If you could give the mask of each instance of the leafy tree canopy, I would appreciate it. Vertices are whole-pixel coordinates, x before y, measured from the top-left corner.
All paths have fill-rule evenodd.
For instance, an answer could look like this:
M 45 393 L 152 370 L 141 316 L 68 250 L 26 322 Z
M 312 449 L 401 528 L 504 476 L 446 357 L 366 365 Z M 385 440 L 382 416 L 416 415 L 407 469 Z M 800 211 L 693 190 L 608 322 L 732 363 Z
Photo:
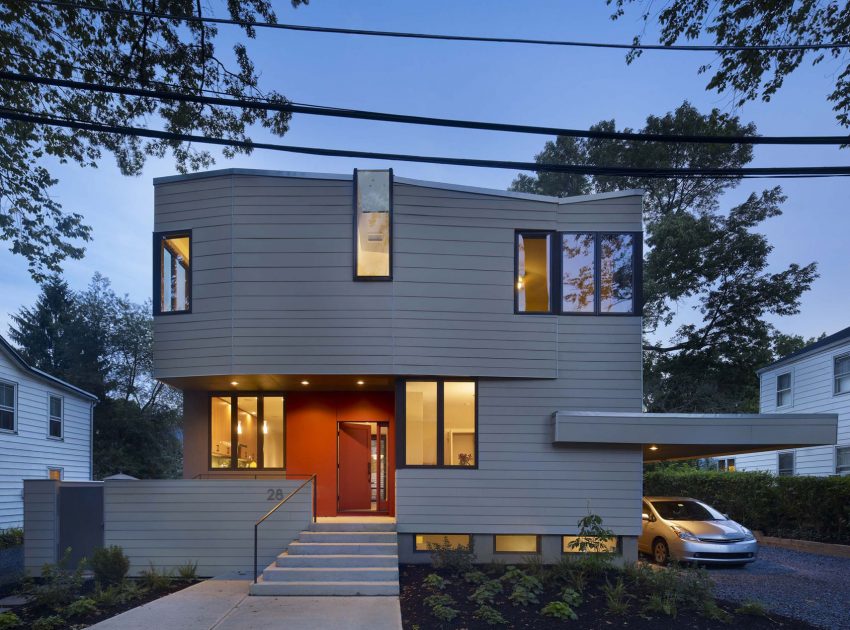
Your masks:
M 779 186 L 749 196 L 740 204 L 721 210 L 722 195 L 740 183 L 735 179 L 652 179 L 648 178 L 564 176 L 543 173 L 537 176 L 519 175 L 513 183 L 512 190 L 560 196 L 634 188 L 645 188 L 644 219 L 646 250 L 644 265 L 645 389 L 647 407 L 654 411 L 741 411 L 758 409 L 758 390 L 755 369 L 776 357 L 778 332 L 764 319 L 770 315 L 790 315 L 798 312 L 800 298 L 816 277 L 816 264 L 793 264 L 777 272 L 768 271 L 767 259 L 772 249 L 765 236 L 756 231 L 765 220 L 780 215 L 784 197 Z M 749 146 L 689 144 L 664 144 L 560 137 L 546 144 L 536 161 L 669 168 L 733 168 L 745 166 L 753 157 Z M 756 127 L 715 109 L 705 115 L 686 102 L 674 111 L 662 116 L 649 116 L 641 132 L 669 134 L 756 134 Z M 616 131 L 614 120 L 594 124 L 594 129 Z M 674 331 L 667 343 L 656 342 L 672 327 Z M 693 304 L 693 309 L 681 309 L 682 304 Z M 679 315 L 684 310 L 693 321 Z
M 719 46 L 755 46 L 801 44 L 847 43 L 850 30 L 850 6 L 845 2 L 814 0 L 723 0 L 716 2 L 701 0 L 668 0 L 658 11 L 651 0 L 606 0 L 607 4 L 614 6 L 613 20 L 622 17 L 627 7 L 634 4 L 640 5 L 643 12 L 640 17 L 646 23 L 657 20 L 661 28 L 661 44 L 672 45 L 682 40 L 694 40 L 706 34 Z M 700 73 L 713 73 L 706 88 L 731 93 L 738 105 L 760 98 L 767 102 L 782 87 L 784 80 L 808 58 L 814 66 L 829 58 L 833 60 L 835 66 L 833 91 L 828 95 L 841 126 L 850 127 L 850 57 L 845 49 L 831 48 L 811 51 L 794 50 L 768 51 L 720 51 L 718 64 L 708 63 L 699 67 Z M 640 55 L 640 51 L 631 51 L 626 59 L 631 62 Z M 636 36 L 633 42 L 640 43 L 642 37 Z
M 39 5 L 28 0 L 0 0 L 0 68 L 8 72 L 28 74 L 196 94 L 209 90 L 231 96 L 285 102 L 281 93 L 260 90 L 257 73 L 244 43 L 233 45 L 231 60 L 224 58 L 216 47 L 217 27 L 206 24 L 91 11 L 72 7 Z M 96 168 L 105 153 L 112 153 L 122 174 L 138 176 L 148 156 L 162 157 L 171 152 L 181 173 L 213 164 L 211 153 L 176 141 L 144 139 L 0 120 L 0 238 L 10 242 L 10 250 L 27 258 L 31 275 L 40 282 L 50 273 L 59 271 L 63 260 L 81 258 L 91 234 L 80 213 L 66 212 L 49 192 L 57 182 L 48 165 L 57 162 Z M 256 123 L 281 136 L 287 132 L 290 115 L 96 93 L 10 81 L 0 81 L 0 100 L 5 108 L 110 124 L 146 127 L 149 120 L 159 120 L 158 128 L 173 132 L 246 140 L 248 127 Z M 86 4 L 190 16 L 201 16 L 205 3 L 198 0 L 162 0 L 138 3 L 134 0 L 89 0 Z M 226 0 L 230 17 L 243 21 L 276 21 L 271 0 Z M 228 157 L 246 149 L 226 148 L 222 152 Z M 254 28 L 244 27 L 245 36 L 254 38 Z M 290 0 L 295 7 L 309 0 Z

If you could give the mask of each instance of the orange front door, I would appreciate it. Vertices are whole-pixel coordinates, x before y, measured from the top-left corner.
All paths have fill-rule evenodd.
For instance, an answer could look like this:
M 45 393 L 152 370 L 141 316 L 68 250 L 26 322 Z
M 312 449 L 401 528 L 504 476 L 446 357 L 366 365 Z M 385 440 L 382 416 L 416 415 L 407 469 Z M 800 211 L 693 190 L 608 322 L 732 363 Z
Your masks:
M 338 428 L 338 475 L 339 511 L 367 511 L 371 509 L 371 429 L 370 425 L 341 422 Z

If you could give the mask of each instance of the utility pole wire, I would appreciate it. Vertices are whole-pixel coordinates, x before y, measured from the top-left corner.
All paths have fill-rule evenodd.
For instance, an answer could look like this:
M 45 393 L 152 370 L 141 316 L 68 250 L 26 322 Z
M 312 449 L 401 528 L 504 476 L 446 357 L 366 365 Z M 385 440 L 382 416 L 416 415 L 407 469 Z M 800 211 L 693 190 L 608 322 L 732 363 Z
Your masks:
M 301 25 L 265 22 L 243 21 L 221 18 L 177 15 L 157 12 L 98 6 L 81 3 L 56 0 L 30 0 L 34 4 L 70 9 L 79 9 L 112 14 L 188 22 L 233 25 L 244 27 L 277 29 L 294 31 L 394 38 L 506 44 L 517 44 L 631 50 L 709 52 L 731 52 L 754 51 L 774 52 L 783 51 L 801 51 L 850 48 L 850 43 L 833 42 L 814 44 L 781 44 L 728 46 L 706 45 L 623 44 L 615 43 L 479 36 L 420 33 Z
M 288 102 L 278 103 L 262 100 L 243 99 L 187 94 L 168 90 L 136 88 L 0 71 L 0 80 L 37 84 L 128 96 L 270 111 L 420 125 L 569 137 L 625 141 L 668 143 L 775 145 L 834 145 L 841 146 L 850 144 L 850 135 L 820 136 L 719 136 L 654 134 L 573 129 L 428 117 L 302 104 Z
M 177 142 L 207 144 L 247 149 L 259 149 L 335 157 L 349 157 L 369 159 L 505 169 L 523 171 L 647 178 L 706 178 L 799 177 L 850 176 L 850 166 L 810 167 L 764 167 L 707 169 L 703 168 L 669 169 L 653 169 L 613 166 L 575 165 L 467 158 L 458 158 L 388 153 L 286 145 L 185 134 L 127 126 L 110 125 L 66 118 L 58 118 L 37 113 L 0 107 L 0 119 L 36 124 L 48 125 L 93 132 L 148 138 Z

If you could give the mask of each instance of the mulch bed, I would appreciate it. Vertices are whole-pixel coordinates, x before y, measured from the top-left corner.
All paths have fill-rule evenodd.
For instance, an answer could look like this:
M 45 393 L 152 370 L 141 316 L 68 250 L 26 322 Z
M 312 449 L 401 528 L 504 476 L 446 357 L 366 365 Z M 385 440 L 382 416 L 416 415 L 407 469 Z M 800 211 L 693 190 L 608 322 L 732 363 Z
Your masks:
M 507 591 L 496 597 L 494 606 L 509 623 L 502 628 L 516 628 L 542 630 L 559 628 L 596 629 L 628 628 L 634 630 L 657 630 L 661 628 L 685 628 L 699 630 L 729 630 L 729 628 L 801 630 L 811 630 L 815 627 L 801 621 L 773 614 L 769 617 L 747 616 L 735 614 L 736 603 L 717 601 L 721 608 L 733 615 L 733 621 L 728 624 L 703 618 L 691 612 L 681 612 L 675 619 L 664 616 L 642 616 L 635 604 L 632 612 L 624 616 L 614 616 L 608 612 L 604 594 L 601 588 L 602 583 L 590 582 L 585 590 L 583 603 L 575 609 L 579 620 L 566 621 L 541 615 L 539 611 L 548 602 L 558 599 L 562 586 L 557 584 L 544 584 L 544 591 L 539 597 L 540 604 L 532 604 L 527 607 L 516 606 L 507 599 Z M 453 580 L 443 592 L 453 597 L 457 603 L 455 607 L 460 613 L 451 623 L 444 623 L 434 617 L 424 600 L 430 592 L 423 582 L 426 576 L 435 571 L 429 565 L 402 565 L 400 569 L 400 595 L 402 619 L 405 630 L 427 630 L 442 628 L 488 629 L 493 628 L 472 616 L 477 606 L 468 600 L 470 586 L 461 580 Z

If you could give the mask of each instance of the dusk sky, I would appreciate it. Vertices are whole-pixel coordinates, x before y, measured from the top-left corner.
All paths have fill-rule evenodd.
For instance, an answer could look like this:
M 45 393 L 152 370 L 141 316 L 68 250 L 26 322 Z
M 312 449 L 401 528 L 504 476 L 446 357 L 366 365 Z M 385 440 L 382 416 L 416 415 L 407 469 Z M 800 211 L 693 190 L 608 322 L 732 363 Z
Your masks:
M 697 68 L 715 57 L 705 53 L 648 52 L 631 65 L 626 64 L 624 51 L 389 39 L 266 30 L 247 44 L 261 74 L 261 87 L 278 90 L 295 102 L 421 115 L 578 128 L 586 128 L 599 120 L 614 118 L 619 126 L 641 127 L 648 114 L 664 114 L 687 100 L 706 113 L 712 106 L 731 112 L 730 96 L 705 91 L 708 76 L 697 74 Z M 296 23 L 361 28 L 520 37 L 628 42 L 642 27 L 639 4 L 614 23 L 604 0 L 511 2 L 500 0 L 411 2 L 316 0 L 294 11 L 287 2 L 277 2 L 279 19 Z M 788 197 L 783 216 L 768 221 L 763 228 L 775 248 L 769 260 L 776 271 L 791 263 L 818 262 L 820 277 L 803 299 L 801 314 L 773 321 L 782 332 L 810 335 L 833 332 L 850 325 L 850 293 L 848 289 L 849 179 L 747 180 L 724 198 L 724 209 L 742 200 L 751 192 L 780 184 Z M 176 173 L 171 159 L 150 160 L 140 178 L 121 177 L 108 154 L 97 170 L 49 164 L 60 182 L 53 191 L 66 210 L 80 212 L 95 231 L 84 260 L 65 263 L 65 275 L 73 288 L 83 288 L 97 270 L 109 277 L 116 290 L 140 302 L 150 297 L 153 178 Z M 494 159 L 532 160 L 548 137 L 421 127 L 296 115 L 283 140 L 257 130 L 253 139 L 309 146 Z M 770 103 L 752 102 L 737 112 L 745 122 L 754 121 L 760 133 L 805 135 L 848 133 L 837 124 L 827 98 L 835 77 L 835 66 L 828 61 L 814 68 L 807 62 L 787 80 L 779 93 Z M 398 176 L 505 189 L 517 174 L 511 171 L 317 157 L 259 151 L 230 161 L 219 157 L 215 168 L 239 167 L 282 170 L 350 173 L 353 168 L 394 168 Z M 0 259 L 0 334 L 7 334 L 9 314 L 33 303 L 38 293 L 23 258 L 11 255 L 3 242 Z M 831 147 L 757 147 L 753 166 L 850 164 L 850 151 Z M 237 27 L 220 26 L 219 54 L 229 59 L 229 43 L 244 35 Z M 226 16 L 222 1 L 209 0 L 213 15 Z M 657 41 L 650 27 L 644 41 Z

